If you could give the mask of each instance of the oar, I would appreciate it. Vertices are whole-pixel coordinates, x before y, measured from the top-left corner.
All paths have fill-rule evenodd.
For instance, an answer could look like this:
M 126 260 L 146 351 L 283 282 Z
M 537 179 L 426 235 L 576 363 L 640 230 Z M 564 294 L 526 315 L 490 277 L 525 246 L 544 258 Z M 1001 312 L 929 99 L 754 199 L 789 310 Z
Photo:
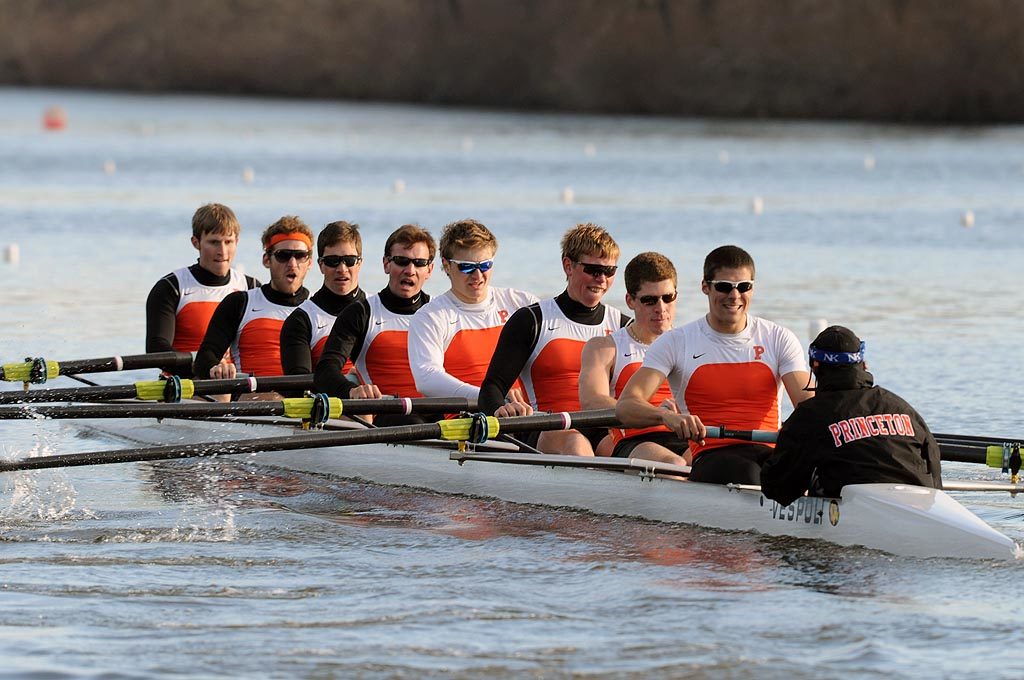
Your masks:
M 315 410 L 326 418 L 338 418 L 345 415 L 388 414 L 441 414 L 476 410 L 476 401 L 464 398 L 421 398 L 347 399 L 328 398 L 324 401 L 315 396 L 271 401 L 253 401 L 228 403 L 210 402 L 86 404 L 0 406 L 0 420 L 52 418 L 69 419 L 90 418 L 196 418 L 274 416 L 320 420 L 314 417 Z
M 451 419 L 430 423 L 337 432 L 317 432 L 299 431 L 289 436 L 165 446 L 147 448 L 51 455 L 0 463 L 0 472 L 61 467 L 164 460 L 209 456 L 245 454 L 262 451 L 279 451 L 377 443 L 384 444 L 429 439 L 482 442 L 496 437 L 500 431 L 510 433 L 537 430 L 563 430 L 578 427 L 609 427 L 619 425 L 612 408 L 604 410 L 524 416 L 500 419 L 479 414 L 473 417 Z
M 1020 439 L 959 435 L 938 434 L 934 436 L 940 446 L 940 456 L 943 461 L 983 464 L 1014 473 L 1021 468 Z M 772 443 L 777 440 L 777 432 L 761 430 L 734 430 L 718 427 L 707 427 L 708 438 L 727 438 Z
M 978 446 L 983 447 L 993 445 L 1001 446 L 1005 443 L 1021 443 L 1024 439 L 1019 437 L 1015 438 L 1009 437 L 997 437 L 973 435 L 932 433 L 933 435 L 940 444 L 948 443 L 966 446 Z
M 25 392 L 12 391 L 0 392 L 0 404 L 10 404 L 77 401 L 99 401 L 134 398 L 150 401 L 166 401 L 173 402 L 201 395 L 275 391 L 301 391 L 313 388 L 313 374 L 212 380 L 165 379 L 146 381 L 125 385 L 73 388 L 42 389 Z
M 4 364 L 0 367 L 0 380 L 34 383 L 44 383 L 48 380 L 63 375 L 155 368 L 185 369 L 192 365 L 193 357 L 191 353 L 170 351 L 156 353 L 63 361 L 47 361 L 41 358 L 26 358 L 24 362 Z

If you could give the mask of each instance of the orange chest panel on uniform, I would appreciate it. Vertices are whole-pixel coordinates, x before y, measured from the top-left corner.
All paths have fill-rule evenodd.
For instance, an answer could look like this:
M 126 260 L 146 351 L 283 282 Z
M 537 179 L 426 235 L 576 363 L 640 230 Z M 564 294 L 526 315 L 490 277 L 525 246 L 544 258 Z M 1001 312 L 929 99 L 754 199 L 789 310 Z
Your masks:
M 407 344 L 408 332 L 404 331 L 382 331 L 377 333 L 367 348 L 363 350 L 365 369 L 369 376 L 362 376 L 365 382 L 369 382 L 378 386 L 383 394 L 387 394 L 413 398 L 423 397 L 415 388 L 415 384 L 409 364 Z
M 557 338 L 548 342 L 539 353 L 532 366 L 530 376 L 537 398 L 538 409 L 544 411 L 580 411 L 579 392 L 579 375 L 581 368 L 581 355 L 585 341 L 566 338 Z
M 199 348 L 213 314 L 220 301 L 211 300 L 191 302 L 185 305 L 177 312 L 172 347 L 178 352 L 195 352 Z
M 280 334 L 283 318 L 254 318 L 240 328 L 237 342 L 240 370 L 251 375 L 262 376 L 274 376 L 283 374 L 280 352 Z
M 492 328 L 478 329 L 461 329 L 453 337 L 444 353 L 444 367 L 446 372 L 459 380 L 478 387 L 482 384 L 501 332 L 501 325 Z
M 655 432 L 670 432 L 667 427 L 661 425 L 642 428 L 611 428 L 609 432 L 613 440 L 617 442 L 623 439 Z M 614 396 L 618 398 L 630 378 L 642 365 L 642 360 L 628 363 L 620 371 L 615 385 Z M 649 400 L 652 405 L 660 407 L 665 401 L 672 398 L 671 390 L 666 379 L 662 383 Z
M 311 349 L 311 354 L 312 366 L 314 367 L 318 364 L 323 352 L 324 347 L 326 344 L 328 337 L 325 335 L 316 342 Z M 342 374 L 347 374 L 353 370 L 353 364 L 351 360 L 347 360 L 342 369 Z
M 771 368 L 763 362 L 705 364 L 699 367 L 690 378 L 685 389 L 685 402 L 688 412 L 698 416 L 705 425 L 724 425 L 732 429 L 758 429 L 777 430 L 779 419 L 778 384 Z M 709 440 L 708 445 L 702 450 L 740 443 L 736 440 Z

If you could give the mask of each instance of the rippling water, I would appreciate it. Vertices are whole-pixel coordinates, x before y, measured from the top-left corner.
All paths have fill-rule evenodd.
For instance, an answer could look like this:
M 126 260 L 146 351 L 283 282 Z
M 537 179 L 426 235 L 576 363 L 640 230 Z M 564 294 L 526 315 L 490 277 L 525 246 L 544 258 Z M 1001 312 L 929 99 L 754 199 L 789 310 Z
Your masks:
M 681 274 L 680 322 L 700 315 L 699 266 L 708 249 L 729 241 L 748 247 L 759 264 L 756 312 L 790 326 L 804 339 L 818 318 L 848 324 L 868 340 L 870 364 L 879 381 L 914 402 L 936 431 L 1021 436 L 1017 359 L 1024 322 L 1013 287 L 1024 246 L 1020 225 L 1024 210 L 1024 127 L 953 129 L 558 116 L 330 103 L 0 90 L 0 246 L 20 244 L 21 264 L 0 264 L 0 360 L 32 356 L 65 359 L 142 352 L 144 298 L 157 277 L 193 259 L 187 223 L 195 206 L 214 199 L 233 206 L 245 227 L 238 261 L 259 277 L 258 233 L 281 214 L 298 214 L 315 227 L 339 218 L 361 223 L 367 253 L 379 253 L 387 233 L 407 220 L 435 229 L 463 215 L 481 218 L 501 239 L 495 282 L 549 294 L 561 290 L 556 239 L 577 220 L 606 224 L 629 257 L 640 250 L 659 249 L 674 259 Z M 1024 619 L 1015 600 L 1020 564 L 895 558 L 873 552 L 425 493 L 260 469 L 257 457 L 246 461 L 113 466 L 4 476 L 0 504 L 0 675 L 40 677 L 542 676 L 813 677 L 1020 677 Z M 3 456 L 121 447 L 68 422 L 0 422 Z M 1021 500 L 975 494 L 965 499 L 981 516 L 1018 539 L 1024 538 Z M 71 124 L 61 133 L 43 133 L 38 118 L 53 102 L 66 106 Z M 364 269 L 364 287 L 374 291 L 385 282 L 373 255 Z M 947 475 L 997 478 L 968 466 L 948 465 Z M 440 273 L 427 287 L 436 294 L 446 288 Z M 968 209 L 976 216 L 972 229 L 960 225 Z M 575 203 L 559 200 L 571 186 Z M 759 196 L 764 214 L 749 210 Z

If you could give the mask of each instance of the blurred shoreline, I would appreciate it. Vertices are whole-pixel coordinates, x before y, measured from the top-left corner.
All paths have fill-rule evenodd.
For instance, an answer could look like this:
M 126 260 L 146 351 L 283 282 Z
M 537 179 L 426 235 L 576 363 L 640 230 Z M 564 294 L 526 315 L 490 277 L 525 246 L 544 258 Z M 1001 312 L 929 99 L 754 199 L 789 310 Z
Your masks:
M 538 0 L 333 0 L 329 2 L 282 0 L 192 0 L 170 3 L 153 0 L 0 0 L 0 84 L 155 92 L 195 92 L 420 103 L 513 109 L 697 117 L 867 120 L 918 123 L 988 123 L 1024 121 L 1024 4 L 990 0 L 964 0 L 954 3 L 925 0 L 570 0 L 544 3 Z

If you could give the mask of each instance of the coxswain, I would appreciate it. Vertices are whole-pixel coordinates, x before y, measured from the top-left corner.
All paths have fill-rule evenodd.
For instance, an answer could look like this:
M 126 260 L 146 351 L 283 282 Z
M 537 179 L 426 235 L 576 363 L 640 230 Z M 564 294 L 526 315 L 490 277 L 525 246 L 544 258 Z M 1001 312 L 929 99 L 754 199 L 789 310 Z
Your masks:
M 552 412 L 575 411 L 580 409 L 578 384 L 583 346 L 590 338 L 610 334 L 631 320 L 616 309 L 602 304 L 601 300 L 614 281 L 619 253 L 619 246 L 604 228 L 590 222 L 569 229 L 561 240 L 561 263 L 567 282 L 566 289 L 559 295 L 521 309 L 514 313 L 502 330 L 479 395 L 479 405 L 482 411 L 501 417 L 531 414 L 535 410 Z M 541 452 L 591 456 L 606 433 L 602 427 L 540 432 L 536 445 Z M 521 380 L 526 392 L 524 401 L 505 401 L 517 380 Z
M 253 277 L 244 275 L 232 267 L 241 227 L 233 211 L 226 206 L 215 202 L 199 207 L 193 215 L 191 243 L 199 255 L 197 263 L 173 271 L 156 282 L 149 294 L 146 304 L 146 353 L 175 351 L 182 352 L 194 352 L 198 350 L 217 305 L 232 292 L 247 290 L 261 285 Z M 184 377 L 191 377 L 191 366 L 185 368 L 168 366 L 163 370 Z
M 408 332 L 412 316 L 431 299 L 421 288 L 432 274 L 437 245 L 429 232 L 417 225 L 407 224 L 394 231 L 386 241 L 383 259 L 384 272 L 388 277 L 388 284 L 380 292 L 348 306 L 340 313 L 329 335 L 319 362 L 315 368 L 315 386 L 317 390 L 339 398 L 380 398 L 385 395 L 414 398 L 423 396 L 416 389 L 408 359 Z M 390 425 L 425 421 L 417 415 L 401 416 L 377 416 L 376 425 Z M 350 359 L 354 364 L 360 384 L 355 385 L 343 375 L 343 367 Z
M 280 347 L 280 332 L 284 321 L 310 294 L 302 284 L 311 264 L 313 234 L 309 227 L 296 216 L 284 216 L 265 229 L 261 237 L 264 252 L 261 262 L 270 270 L 270 282 L 254 289 L 228 295 L 216 309 L 195 359 L 193 370 L 197 377 L 216 379 L 233 379 L 237 372 L 258 376 L 282 375 Z M 223 355 L 230 348 L 234 362 L 224 360 Z
M 317 238 L 317 261 L 324 280 L 322 287 L 289 315 L 282 326 L 280 338 L 282 367 L 285 375 L 313 374 L 338 314 L 348 305 L 365 299 L 366 295 L 358 285 L 362 261 L 362 241 L 358 226 L 345 221 L 337 221 L 326 225 Z M 347 374 L 353 367 L 348 362 L 342 370 Z
M 498 243 L 496 237 L 484 224 L 472 219 L 464 219 L 445 226 L 439 242 L 442 269 L 450 280 L 451 288 L 424 306 L 411 318 L 408 344 L 409 360 L 417 391 L 427 397 L 461 397 L 476 399 L 503 326 L 516 310 L 539 301 L 535 294 L 515 289 L 490 286 Z
M 692 460 L 691 481 L 759 484 L 761 465 L 772 452 L 771 446 L 732 439 L 706 440 L 706 425 L 723 425 L 737 430 L 756 429 L 778 430 L 781 421 L 780 404 L 784 389 L 794 406 L 810 396 L 804 389 L 809 377 L 802 348 L 794 333 L 783 327 L 749 313 L 754 291 L 755 268 L 753 258 L 743 249 L 731 244 L 714 249 L 705 257 L 701 290 L 708 297 L 708 314 L 679 328 L 663 333 L 647 351 L 643 365 L 624 387 L 616 407 L 617 417 L 626 428 L 665 425 L 682 440 L 689 440 Z M 680 414 L 652 405 L 649 401 L 667 378 Z
M 672 328 L 677 300 L 677 272 L 671 261 L 658 252 L 644 252 L 631 259 L 623 270 L 626 289 L 625 303 L 634 314 L 634 322 L 607 335 L 592 338 L 584 345 L 579 383 L 580 407 L 585 410 L 615 408 L 617 400 L 630 377 L 641 367 L 645 355 L 651 344 L 664 333 Z M 688 444 L 663 425 L 640 428 L 610 428 L 608 442 L 603 442 L 594 453 L 626 458 L 639 458 L 680 465 L 687 465 Z M 676 408 L 667 381 L 663 381 L 649 401 L 654 406 Z
M 864 360 L 864 343 L 850 330 L 841 326 L 831 326 L 820 333 L 811 344 L 809 350 L 810 368 L 816 379 L 813 397 L 801 402 L 781 427 L 774 452 L 764 464 L 761 475 L 762 493 L 785 506 L 807 492 L 815 496 L 838 497 L 846 484 L 894 483 L 941 489 L 940 450 L 925 421 L 903 398 L 874 384 Z

